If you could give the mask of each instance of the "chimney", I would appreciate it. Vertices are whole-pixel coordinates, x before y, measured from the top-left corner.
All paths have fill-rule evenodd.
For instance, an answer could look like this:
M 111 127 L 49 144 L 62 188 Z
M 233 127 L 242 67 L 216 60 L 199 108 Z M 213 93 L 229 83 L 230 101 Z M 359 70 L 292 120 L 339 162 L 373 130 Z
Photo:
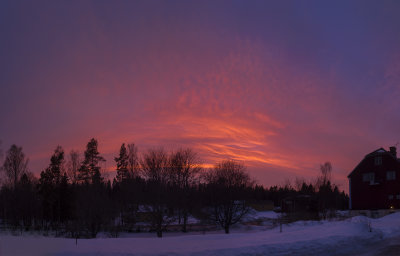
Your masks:
M 396 159 L 397 157 L 396 147 L 392 146 L 391 148 L 390 146 L 390 152 Z

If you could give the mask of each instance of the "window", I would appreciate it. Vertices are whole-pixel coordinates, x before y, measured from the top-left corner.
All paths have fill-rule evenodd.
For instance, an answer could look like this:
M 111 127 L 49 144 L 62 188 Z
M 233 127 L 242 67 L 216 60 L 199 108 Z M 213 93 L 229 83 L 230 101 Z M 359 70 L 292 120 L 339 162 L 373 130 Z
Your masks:
M 363 176 L 363 182 L 374 182 L 375 174 L 372 172 L 368 172 L 370 173 L 364 173 Z
M 388 199 L 391 200 L 393 200 L 394 196 L 392 195 L 388 195 Z
M 396 199 L 400 200 L 400 194 L 398 194 L 397 196 L 396 194 Z
M 394 171 L 388 171 L 387 170 L 386 175 L 387 180 L 395 180 L 396 178 L 396 172 Z
M 376 157 L 375 158 L 375 165 L 382 165 L 382 157 L 380 156 Z

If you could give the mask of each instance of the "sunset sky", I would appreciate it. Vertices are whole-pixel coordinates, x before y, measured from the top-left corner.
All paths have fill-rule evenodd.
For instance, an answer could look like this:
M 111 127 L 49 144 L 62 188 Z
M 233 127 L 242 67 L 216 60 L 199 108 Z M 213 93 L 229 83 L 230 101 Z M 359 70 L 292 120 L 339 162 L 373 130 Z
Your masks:
M 400 142 L 400 1 L 217 1 L 0 1 L 0 148 L 5 151 L 14 143 L 22 147 L 30 160 L 29 169 L 37 175 L 48 165 L 50 156 L 58 144 L 68 152 L 73 149 L 83 152 L 90 137 L 98 138 L 100 152 L 106 157 L 108 170 L 112 168 L 121 143 L 134 142 L 141 152 L 160 145 L 169 150 L 188 146 L 197 151 L 203 162 L 209 165 L 226 158 L 242 161 L 259 183 L 266 185 L 282 184 L 286 178 L 304 177 L 307 181 L 318 175 L 319 165 L 327 161 L 332 161 L 334 181 L 347 191 L 347 176 L 364 156 L 377 148 L 393 146 Z

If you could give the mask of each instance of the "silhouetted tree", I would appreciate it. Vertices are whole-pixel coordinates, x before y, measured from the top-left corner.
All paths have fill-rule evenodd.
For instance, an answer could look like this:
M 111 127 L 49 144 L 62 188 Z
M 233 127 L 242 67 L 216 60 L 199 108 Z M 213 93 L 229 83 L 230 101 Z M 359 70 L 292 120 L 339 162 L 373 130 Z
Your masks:
M 311 184 L 308 184 L 305 182 L 304 181 L 299 192 L 306 195 L 311 195 L 315 194 L 315 190 L 314 186 L 310 183 Z
M 214 170 L 209 171 L 206 175 L 205 178 L 211 192 L 211 195 L 213 207 L 213 211 L 211 215 L 213 218 L 225 231 L 228 234 L 232 225 L 240 221 L 248 212 L 250 208 L 246 203 L 247 199 L 248 199 L 246 191 L 249 187 L 252 187 L 254 183 L 246 171 L 245 167 L 241 164 L 232 160 L 225 160 L 215 165 Z
M 15 188 L 19 180 L 23 174 L 27 172 L 28 159 L 26 159 L 25 155 L 22 151 L 22 147 L 19 147 L 15 145 L 12 145 L 6 154 L 5 160 L 3 164 L 3 170 L 5 173 L 6 177 L 11 185 Z
M 319 201 L 319 209 L 322 214 L 322 217 L 325 219 L 327 216 L 328 209 L 332 208 L 330 202 L 329 202 L 332 198 L 332 192 L 331 180 L 332 166 L 330 162 L 326 162 L 320 166 L 320 175 L 317 180 L 318 193 Z
M 64 173 L 64 152 L 61 146 L 57 146 L 55 150 L 53 155 L 51 156 L 50 163 L 49 167 L 44 171 L 41 174 L 41 178 L 38 182 L 45 182 L 49 184 L 59 184 L 61 180 L 61 178 Z
M 168 154 L 162 149 L 157 150 L 150 150 L 146 153 L 143 156 L 141 165 L 143 177 L 146 181 L 147 186 L 146 195 L 148 199 L 149 206 L 147 210 L 151 211 L 152 215 L 152 221 L 157 233 L 157 237 L 162 237 L 162 233 L 164 226 L 170 222 L 170 215 L 168 211 L 169 201 L 171 199 L 169 196 L 169 175 Z
M 122 144 L 119 154 L 115 159 L 117 166 L 117 175 L 112 186 L 109 180 L 105 182 L 101 174 L 100 164 L 104 159 L 97 150 L 98 142 L 92 138 L 87 145 L 82 163 L 76 151 L 71 151 L 66 170 L 64 166 L 65 153 L 59 145 L 50 158 L 49 166 L 41 172 L 39 180 L 27 171 L 27 160 L 20 147 L 14 145 L 8 150 L 2 167 L 9 184 L 0 188 L 0 212 L 1 228 L 27 230 L 33 227 L 37 230 L 52 230 L 64 232 L 74 237 L 85 236 L 95 237 L 99 231 L 107 231 L 116 236 L 120 230 L 132 231 L 138 219 L 151 223 L 151 229 L 157 231 L 157 236 L 161 238 L 169 223 L 178 217 L 183 231 L 187 231 L 187 221 L 190 214 L 201 219 L 211 219 L 229 233 L 231 226 L 239 221 L 249 210 L 249 200 L 254 204 L 258 200 L 273 200 L 275 206 L 281 206 L 284 199 L 293 198 L 304 205 L 309 202 L 309 207 L 298 207 L 293 209 L 316 209 L 321 212 L 331 209 L 346 209 L 349 197 L 331 182 L 332 167 L 330 163 L 321 164 L 321 173 L 316 184 L 306 182 L 302 179 L 297 179 L 293 188 L 288 180 L 284 186 L 273 186 L 268 189 L 259 184 L 255 186 L 242 164 L 227 160 L 216 164 L 215 168 L 199 178 L 201 166 L 196 154 L 190 149 L 180 149 L 170 154 L 163 150 L 148 150 L 140 160 L 134 144 Z M 139 213 L 138 209 L 148 211 Z
M 140 166 L 140 161 L 138 155 L 138 150 L 135 144 L 133 143 L 131 143 L 127 145 L 127 154 L 128 158 L 127 160 L 128 164 L 127 166 L 129 174 L 132 178 L 137 177 L 139 176 Z
M 72 183 L 76 183 L 78 181 L 79 171 L 79 170 L 81 163 L 80 155 L 78 151 L 71 150 L 69 154 L 69 156 L 67 164 L 67 174 L 69 179 Z
M 324 164 L 320 165 L 320 170 L 321 174 L 318 178 L 319 186 L 323 186 L 327 184 L 329 182 L 331 182 L 332 170 L 332 166 L 330 162 L 325 162 Z
M 114 158 L 117 165 L 117 174 L 113 184 L 113 197 L 114 203 L 120 214 L 119 218 L 121 226 L 125 226 L 127 230 L 131 230 L 136 221 L 136 216 L 139 205 L 139 198 L 144 184 L 143 180 L 139 175 L 139 160 L 137 154 L 137 150 L 134 144 L 129 144 L 127 149 L 124 144 L 122 144 L 120 149 L 119 156 Z
M 128 179 L 130 177 L 128 169 L 128 157 L 127 150 L 124 143 L 121 146 L 119 154 L 119 156 L 114 158 L 115 161 L 117 166 L 117 171 L 116 180 L 119 182 L 121 182 Z
M 65 176 L 64 165 L 64 152 L 61 146 L 57 146 L 50 160 L 50 164 L 48 168 L 41 172 L 38 186 L 39 192 L 42 197 L 43 213 L 45 220 L 50 220 L 53 225 L 60 224 L 61 220 L 61 190 L 61 184 L 63 176 Z
M 114 206 L 119 213 L 119 221 L 118 225 L 120 225 L 128 231 L 132 231 L 137 219 L 137 214 L 140 203 L 148 204 L 148 195 L 144 194 L 143 191 L 145 188 L 145 181 L 140 177 L 130 177 L 119 182 L 115 178 L 112 187 L 113 195 L 112 199 L 113 199 Z
M 33 178 L 33 174 L 28 172 L 23 174 L 17 185 L 17 187 L 14 192 L 16 197 L 14 198 L 17 199 L 13 202 L 17 209 L 16 214 L 18 215 L 15 217 L 22 221 L 22 225 L 26 231 L 32 227 L 35 217 L 38 218 L 39 214 L 39 207 L 40 207 L 36 189 L 35 188 L 35 182 Z
M 71 218 L 73 199 L 74 201 L 73 195 L 72 188 L 69 183 L 69 179 L 66 173 L 65 171 L 61 178 L 60 185 L 59 183 L 58 189 L 60 205 L 59 207 L 60 211 L 60 218 L 61 222 L 67 221 Z
M 102 181 L 102 179 L 100 171 L 101 168 L 98 163 L 106 160 L 101 156 L 100 155 L 98 151 L 98 143 L 96 139 L 93 138 L 88 142 L 87 147 L 84 153 L 84 159 L 81 166 L 79 170 L 78 180 L 85 183 L 93 183 L 97 182 L 97 183 Z
M 76 186 L 74 212 L 75 226 L 81 226 L 85 228 L 93 238 L 101 229 L 105 225 L 111 220 L 111 210 L 110 203 L 111 189 L 108 191 L 107 183 L 104 183 L 104 180 L 101 174 L 101 168 L 99 164 L 105 160 L 100 154 L 98 150 L 98 143 L 96 139 L 92 138 L 88 143 L 84 155 L 84 159 L 78 173 L 79 173 L 78 178 L 80 184 Z
M 112 209 L 110 201 L 110 192 L 107 188 L 107 184 L 102 182 L 100 183 L 95 182 L 91 184 L 88 183 L 78 184 L 75 189 L 75 202 L 73 215 L 74 223 L 74 236 L 78 237 L 82 234 L 86 236 L 95 237 L 99 231 L 107 226 L 112 219 Z
M 2 226 L 9 227 L 15 229 L 21 227 L 21 233 L 23 229 L 27 230 L 31 227 L 33 219 L 38 216 L 37 211 L 37 201 L 34 180 L 32 179 L 33 175 L 29 172 L 25 172 L 21 177 L 15 187 L 3 186 L 0 192 L 0 206 L 1 212 Z
M 192 195 L 192 191 L 191 188 L 196 185 L 199 181 L 198 175 L 201 170 L 200 162 L 196 154 L 193 150 L 189 149 L 181 149 L 170 155 L 170 183 L 172 187 L 176 192 L 174 197 L 177 201 L 178 208 L 179 214 L 179 224 L 181 220 L 181 215 L 183 218 L 182 229 L 183 233 L 187 231 L 187 225 L 188 217 L 190 210 L 194 203 L 191 199 Z

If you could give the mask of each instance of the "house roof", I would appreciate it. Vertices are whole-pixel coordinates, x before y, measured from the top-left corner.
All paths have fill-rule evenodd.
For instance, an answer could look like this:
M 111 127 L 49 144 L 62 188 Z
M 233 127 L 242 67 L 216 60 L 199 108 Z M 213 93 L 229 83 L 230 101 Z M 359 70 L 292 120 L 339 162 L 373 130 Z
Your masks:
M 388 151 L 381 147 L 381 148 L 378 149 L 366 155 L 353 170 L 347 177 L 349 178 L 359 166 L 363 161 L 365 159 L 369 157 L 380 155 L 389 155 L 398 162 L 400 162 L 400 159 L 396 158 L 390 151 Z

